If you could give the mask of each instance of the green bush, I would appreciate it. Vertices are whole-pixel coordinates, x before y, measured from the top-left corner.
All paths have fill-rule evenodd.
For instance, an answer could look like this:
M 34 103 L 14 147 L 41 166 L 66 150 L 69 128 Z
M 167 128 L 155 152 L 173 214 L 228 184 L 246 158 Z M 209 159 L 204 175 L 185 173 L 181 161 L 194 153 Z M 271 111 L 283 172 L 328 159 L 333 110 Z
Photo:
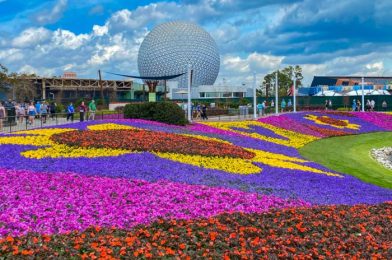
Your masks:
M 189 122 L 186 120 L 184 111 L 176 104 L 168 102 L 152 102 L 150 103 L 145 103 L 129 104 L 124 107 L 124 118 L 132 118 L 152 120 L 170 124 L 179 125 L 185 125 Z
M 64 113 L 65 109 L 64 105 L 60 104 L 57 104 L 56 109 L 55 107 L 55 112 L 58 113 Z

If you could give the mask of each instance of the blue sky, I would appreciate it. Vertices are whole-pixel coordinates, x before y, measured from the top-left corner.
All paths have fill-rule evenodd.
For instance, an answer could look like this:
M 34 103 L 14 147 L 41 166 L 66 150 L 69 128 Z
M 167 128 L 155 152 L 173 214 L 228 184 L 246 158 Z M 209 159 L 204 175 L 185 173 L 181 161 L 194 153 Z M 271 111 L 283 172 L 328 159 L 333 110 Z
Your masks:
M 224 80 L 231 84 L 238 84 L 251 82 L 253 70 L 257 73 L 258 80 L 278 67 L 300 64 L 303 68 L 305 77 L 304 83 L 309 85 L 313 75 L 392 75 L 392 20 L 391 16 L 392 0 L 254 0 L 240 1 L 230 0 L 190 0 L 162 1 L 58 0 L 47 1 L 29 0 L 0 0 L 0 62 L 12 71 L 35 73 L 42 76 L 60 75 L 65 71 L 76 71 L 80 77 L 95 78 L 97 69 L 133 74 L 137 74 L 137 55 L 138 49 L 145 35 L 156 25 L 163 22 L 175 20 L 185 20 L 197 23 L 210 33 L 216 41 L 220 50 L 221 60 L 221 68 L 217 84 Z

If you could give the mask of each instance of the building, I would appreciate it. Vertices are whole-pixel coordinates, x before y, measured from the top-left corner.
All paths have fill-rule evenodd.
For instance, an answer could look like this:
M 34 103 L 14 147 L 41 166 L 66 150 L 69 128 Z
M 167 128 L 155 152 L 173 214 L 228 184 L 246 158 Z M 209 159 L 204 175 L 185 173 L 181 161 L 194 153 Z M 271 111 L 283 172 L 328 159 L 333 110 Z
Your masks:
M 325 86 L 348 86 L 361 85 L 362 76 L 314 76 L 313 80 L 311 84 L 311 87 Z M 368 76 L 370 77 L 365 77 L 365 84 L 368 85 L 383 86 L 392 85 L 392 77 L 380 77 Z
M 67 79 L 75 79 L 77 78 L 77 74 L 74 72 L 64 72 L 62 78 Z
M 204 85 L 192 88 L 191 97 L 193 99 L 204 99 L 225 98 L 238 98 L 253 97 L 253 89 L 245 86 L 226 86 Z M 171 99 L 182 99 L 187 98 L 187 93 L 186 89 L 181 88 L 176 88 L 171 91 Z
M 351 96 L 360 95 L 360 91 L 362 87 L 362 76 L 314 76 L 313 80 L 309 88 L 298 88 L 298 95 L 311 96 Z M 392 77 L 377 77 L 371 76 L 364 78 L 364 87 L 366 95 L 390 95 L 392 92 Z
M 34 89 L 34 97 L 29 97 L 37 100 L 46 99 L 55 100 L 63 103 L 76 100 L 82 98 L 87 99 L 96 98 L 100 98 L 102 92 L 104 95 L 105 99 L 117 99 L 122 97 L 120 96 L 128 95 L 133 88 L 133 80 L 108 80 L 88 79 L 84 79 L 72 78 L 77 75 L 75 73 L 67 75 L 64 74 L 64 77 L 41 77 L 23 78 L 24 84 L 29 85 Z
M 207 85 L 213 85 L 218 75 L 220 67 L 220 60 L 219 51 L 216 43 L 209 33 L 199 26 L 189 22 L 176 21 L 161 24 L 157 26 L 146 36 L 141 45 L 138 54 L 138 67 L 140 76 L 145 78 L 152 77 L 162 77 L 172 75 L 181 75 L 168 81 L 177 82 L 179 88 L 187 88 L 188 82 L 188 67 L 191 66 L 192 72 L 192 86 Z

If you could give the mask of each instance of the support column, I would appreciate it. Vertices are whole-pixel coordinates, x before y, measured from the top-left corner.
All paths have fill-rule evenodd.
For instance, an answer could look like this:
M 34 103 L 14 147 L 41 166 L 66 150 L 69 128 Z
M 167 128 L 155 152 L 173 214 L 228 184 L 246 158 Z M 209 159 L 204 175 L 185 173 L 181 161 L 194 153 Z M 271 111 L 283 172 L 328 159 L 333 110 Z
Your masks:
M 45 100 L 46 98 L 46 82 L 44 78 L 42 80 L 42 99 Z

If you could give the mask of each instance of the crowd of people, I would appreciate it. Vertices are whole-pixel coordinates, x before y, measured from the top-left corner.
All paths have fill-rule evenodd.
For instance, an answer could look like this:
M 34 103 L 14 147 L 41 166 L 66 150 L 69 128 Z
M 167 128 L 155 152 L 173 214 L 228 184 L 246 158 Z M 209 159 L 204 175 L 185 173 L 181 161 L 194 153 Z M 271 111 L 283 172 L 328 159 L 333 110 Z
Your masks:
M 376 105 L 376 103 L 373 98 L 372 100 L 367 99 L 366 103 L 364 106 L 365 111 L 371 112 L 375 111 Z M 352 111 L 361 111 L 362 109 L 361 104 L 362 106 L 362 104 L 358 98 L 358 100 L 354 99 L 352 105 Z M 386 100 L 384 100 L 381 105 L 383 111 L 386 111 L 388 106 Z
M 82 123 L 85 119 L 88 120 L 95 120 L 95 116 L 97 109 L 96 105 L 94 100 L 91 100 L 87 107 L 84 102 L 84 101 L 79 105 L 77 109 L 79 112 L 79 118 Z M 75 109 L 73 104 L 71 101 L 67 107 L 66 111 L 67 113 L 67 121 L 71 120 L 72 123 L 74 119 Z
M 53 102 L 42 101 L 30 102 L 18 102 L 9 100 L 5 102 L 0 102 L 0 132 L 3 128 L 4 120 L 14 123 L 22 124 L 26 121 L 26 124 L 33 125 L 35 120 L 38 119 L 44 124 L 47 123 L 47 120 L 55 120 L 58 113 L 57 103 Z M 91 100 L 87 107 L 83 101 L 77 108 L 80 117 L 80 121 L 89 120 L 95 120 L 95 116 L 97 109 L 96 105 L 94 100 Z M 67 117 L 67 121 L 73 121 L 74 117 L 75 109 L 72 102 L 67 106 L 66 111 Z

